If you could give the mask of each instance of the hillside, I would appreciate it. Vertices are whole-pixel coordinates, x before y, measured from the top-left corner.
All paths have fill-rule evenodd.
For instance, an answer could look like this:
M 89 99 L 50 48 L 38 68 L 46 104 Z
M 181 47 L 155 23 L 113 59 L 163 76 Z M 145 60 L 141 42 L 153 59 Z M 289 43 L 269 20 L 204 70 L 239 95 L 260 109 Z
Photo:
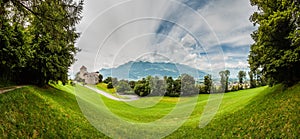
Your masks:
M 136 61 L 132 61 L 127 63 L 126 63 L 115 68 L 103 69 L 102 68 L 99 72 L 105 77 L 111 76 L 116 77 L 119 79 L 128 79 L 135 80 L 140 79 L 149 75 L 161 77 L 166 76 L 170 76 L 174 78 L 176 78 L 180 75 L 184 73 L 186 73 L 193 76 L 194 78 L 198 79 L 198 78 L 202 79 L 206 74 L 206 73 L 200 70 L 191 67 L 186 65 L 175 63 L 154 62 Z
M 299 121 L 300 83 L 282 92 L 283 85 L 279 85 L 272 87 L 264 87 L 228 93 L 224 95 L 219 111 L 212 121 L 204 128 L 198 129 L 199 120 L 209 95 L 199 95 L 196 107 L 187 121 L 178 129 L 166 138 L 199 138 L 230 137 L 275 138 L 299 138 L 300 132 Z M 56 88 L 43 89 L 32 86 L 26 87 L 0 95 L 0 118 L 0 138 L 33 137 L 68 138 L 66 137 L 85 138 L 105 138 L 107 137 L 92 126 L 81 112 L 75 97 L 73 93 L 74 87 L 57 85 Z M 151 122 L 168 114 L 179 100 L 176 98 L 163 98 L 163 99 L 152 97 L 144 98 L 134 102 L 130 105 L 125 103 L 111 100 L 102 97 L 105 105 L 115 114 L 128 120 L 138 122 Z M 103 110 L 104 106 L 93 104 L 99 104 L 95 102 L 95 93 L 85 88 L 76 87 L 77 95 L 82 97 L 88 105 L 93 105 L 95 109 Z M 159 99 L 159 103 L 146 109 L 141 107 L 137 108 L 132 106 L 150 102 L 156 101 Z M 183 103 L 180 107 L 182 110 L 192 105 L 190 100 L 196 97 L 186 98 L 180 99 Z M 112 129 L 117 128 L 117 123 L 111 123 L 110 128 Z M 124 131 L 130 131 L 125 128 Z
M 92 126 L 91 126 L 87 120 L 81 112 L 74 95 L 70 93 L 54 88 L 43 89 L 32 86 L 28 86 L 14 91 L 8 92 L 4 94 L 0 94 L 0 124 L 0 138 L 69 138 L 101 138 L 105 136 L 99 132 Z
M 192 119 L 179 129 L 173 134 L 167 138 L 182 137 L 197 138 L 202 137 L 207 138 L 216 137 L 220 137 L 220 136 L 228 138 L 236 137 L 249 138 L 300 138 L 300 120 L 299 122 L 300 108 L 299 104 L 300 102 L 300 83 L 284 91 L 282 85 L 278 85 L 274 87 L 267 87 L 264 89 L 251 99 L 244 99 L 249 102 L 245 102 L 239 100 L 243 97 L 243 93 L 254 93 L 253 90 L 246 90 L 237 92 L 229 93 L 225 95 L 223 101 L 228 101 L 225 99 L 231 99 L 231 101 L 234 101 L 233 104 L 227 105 L 222 102 L 221 111 L 224 109 L 231 109 L 227 112 L 222 114 L 217 115 L 206 127 L 201 129 L 197 129 L 189 125 L 193 125 Z M 186 132 L 191 130 L 194 132 Z

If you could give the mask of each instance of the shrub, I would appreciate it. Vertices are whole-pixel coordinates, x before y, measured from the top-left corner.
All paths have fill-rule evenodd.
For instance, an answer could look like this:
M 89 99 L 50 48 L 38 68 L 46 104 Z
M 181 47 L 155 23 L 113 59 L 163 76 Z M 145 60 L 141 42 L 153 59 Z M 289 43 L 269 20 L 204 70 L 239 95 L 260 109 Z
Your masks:
M 114 88 L 112 82 L 109 82 L 107 86 L 108 89 Z

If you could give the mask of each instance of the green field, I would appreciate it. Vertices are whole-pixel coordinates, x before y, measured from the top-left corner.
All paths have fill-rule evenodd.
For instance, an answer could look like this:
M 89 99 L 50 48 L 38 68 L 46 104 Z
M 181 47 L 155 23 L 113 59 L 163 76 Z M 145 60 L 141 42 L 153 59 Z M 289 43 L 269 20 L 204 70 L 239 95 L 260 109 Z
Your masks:
M 132 137 L 148 138 L 169 135 L 165 138 L 211 138 L 222 137 L 229 138 L 236 137 L 269 138 L 299 138 L 300 132 L 300 124 L 299 119 L 300 109 L 299 105 L 300 99 L 300 83 L 283 91 L 283 86 L 279 85 L 272 87 L 264 87 L 228 93 L 224 94 L 202 95 L 191 97 L 172 98 L 168 97 L 149 97 L 130 102 L 122 102 L 110 100 L 96 93 L 78 85 L 76 87 L 57 85 L 47 88 L 40 88 L 33 86 L 29 86 L 9 92 L 0 95 L 0 124 L 0 138 L 5 138 L 9 137 L 30 138 L 66 138 L 70 137 L 81 138 L 109 138 L 97 130 L 97 128 L 115 138 L 122 138 L 122 134 Z M 209 124 L 203 128 L 199 128 L 200 118 L 209 99 L 215 98 L 211 96 L 219 96 L 217 98 L 223 98 L 221 104 L 217 113 Z M 179 128 L 173 132 L 173 128 L 179 126 Z
M 110 89 L 107 88 L 107 84 L 105 83 L 98 83 L 96 86 L 97 88 L 108 93 L 113 94 L 111 95 L 116 95 L 116 90 L 114 88 Z

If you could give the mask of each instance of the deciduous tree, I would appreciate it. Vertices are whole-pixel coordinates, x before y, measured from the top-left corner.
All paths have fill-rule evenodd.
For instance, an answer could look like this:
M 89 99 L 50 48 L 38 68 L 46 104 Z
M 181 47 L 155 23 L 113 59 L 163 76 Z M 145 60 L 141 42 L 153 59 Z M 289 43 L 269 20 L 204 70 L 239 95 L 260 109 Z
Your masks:
M 208 93 L 208 95 L 211 91 L 212 84 L 212 80 L 211 75 L 207 74 L 209 75 L 204 76 L 204 86 L 205 84 L 204 89 L 205 93 Z
M 259 24 L 258 29 L 252 33 L 252 37 L 255 43 L 251 45 L 251 50 L 248 59 L 250 66 L 251 70 L 254 71 L 259 68 L 262 68 L 263 75 L 271 82 L 268 83 L 283 83 L 288 85 L 292 85 L 300 80 L 300 26 L 299 28 L 300 20 L 300 5 L 299 0 L 270 0 L 266 1 L 262 0 L 250 0 L 252 6 L 257 6 L 258 10 L 250 17 L 250 21 L 254 23 L 254 25 Z
M 224 70 L 226 71 L 220 71 L 219 74 L 221 78 L 220 83 L 221 83 L 221 87 L 222 91 L 221 89 L 222 92 L 225 92 L 223 91 L 228 92 L 228 82 L 230 74 L 230 71 L 228 70 Z
M 238 74 L 238 76 L 237 76 L 239 80 L 240 85 L 241 84 L 244 83 L 244 79 L 246 78 L 246 72 L 244 71 L 239 71 Z
M 75 40 L 80 36 L 76 31 L 75 25 L 80 21 L 83 1 L 76 3 L 71 0 L 58 0 L 54 1 L 50 0 L 37 0 L 33 1 L 17 0 L 0 0 L 0 42 L 1 46 L 0 51 L 0 67 L 1 73 L 0 78 L 22 83 L 26 83 L 37 84 L 42 86 L 46 84 L 51 80 L 55 82 L 59 80 L 66 84 L 68 80 L 68 67 L 75 61 L 74 56 L 78 49 L 74 46 Z

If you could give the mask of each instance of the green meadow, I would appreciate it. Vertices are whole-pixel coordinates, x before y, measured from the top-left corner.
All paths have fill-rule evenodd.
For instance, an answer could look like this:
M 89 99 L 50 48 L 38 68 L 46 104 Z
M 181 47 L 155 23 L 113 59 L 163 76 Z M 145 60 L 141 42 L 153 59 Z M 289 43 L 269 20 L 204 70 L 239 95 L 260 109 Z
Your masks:
M 298 84 L 286 89 L 283 85 L 278 85 L 271 87 L 263 87 L 222 94 L 203 94 L 191 97 L 146 97 L 135 101 L 125 102 L 111 100 L 100 95 L 88 89 L 78 85 L 74 87 L 70 85 L 53 85 L 47 88 L 40 88 L 33 86 L 28 86 L 9 92 L 0 95 L 0 124 L 0 138 L 110 138 L 104 134 L 107 134 L 114 138 L 124 138 L 124 136 L 148 138 L 156 137 L 175 138 L 215 138 L 219 137 L 226 138 L 238 137 L 249 138 L 299 138 L 300 132 L 300 123 L 298 119 L 300 112 L 299 101 L 300 103 L 300 84 Z M 218 96 L 221 101 L 218 111 L 207 125 L 202 128 L 199 128 L 200 119 L 206 106 L 210 101 L 214 102 L 212 95 Z

